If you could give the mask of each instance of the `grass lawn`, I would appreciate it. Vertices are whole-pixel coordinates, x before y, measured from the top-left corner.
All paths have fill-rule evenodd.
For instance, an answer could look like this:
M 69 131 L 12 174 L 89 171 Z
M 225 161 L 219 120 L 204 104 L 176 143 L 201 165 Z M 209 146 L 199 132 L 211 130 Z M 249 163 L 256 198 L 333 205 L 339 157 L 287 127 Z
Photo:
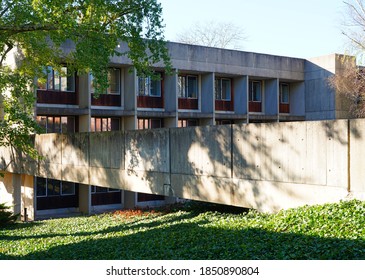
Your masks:
M 145 211 L 137 210 L 121 211 L 99 215 L 47 220 L 28 223 L 20 223 L 0 228 L 0 259 L 59 259 L 68 260 L 79 259 L 83 260 L 96 259 L 102 260 L 139 259 L 143 260 L 150 259 L 183 259 L 187 260 L 210 259 L 262 259 L 266 260 L 299 259 L 365 259 L 365 202 L 351 200 L 338 203 L 287 210 L 274 214 L 264 214 L 253 211 L 246 211 L 207 204 L 193 203 L 168 209 Z

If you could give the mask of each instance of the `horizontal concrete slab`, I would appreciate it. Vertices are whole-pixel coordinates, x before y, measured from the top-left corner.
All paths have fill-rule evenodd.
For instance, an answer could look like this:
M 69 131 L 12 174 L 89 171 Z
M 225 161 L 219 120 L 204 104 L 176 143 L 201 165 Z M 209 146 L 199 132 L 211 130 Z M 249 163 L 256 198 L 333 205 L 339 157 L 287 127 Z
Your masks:
M 98 133 L 55 134 L 39 135 L 35 136 L 35 146 L 43 158 L 37 162 L 4 148 L 0 149 L 1 165 L 9 164 L 8 172 L 38 176 L 131 191 L 164 195 L 260 209 L 266 211 L 275 211 L 282 208 L 295 207 L 300 205 L 327 202 L 345 198 L 348 194 L 365 199 L 364 167 L 365 120 L 337 120 L 329 121 L 255 124 L 155 129 L 150 130 Z

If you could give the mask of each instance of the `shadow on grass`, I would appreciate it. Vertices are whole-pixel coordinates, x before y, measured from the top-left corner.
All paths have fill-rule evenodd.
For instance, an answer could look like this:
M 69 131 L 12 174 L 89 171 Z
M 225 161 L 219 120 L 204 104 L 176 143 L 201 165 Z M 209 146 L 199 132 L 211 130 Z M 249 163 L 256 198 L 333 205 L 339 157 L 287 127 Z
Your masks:
M 183 220 L 173 219 L 161 222 L 154 221 L 143 231 L 128 235 L 107 237 L 111 233 L 132 228 L 139 225 L 133 224 L 125 226 L 112 227 L 98 233 L 105 235 L 97 239 L 90 236 L 90 239 L 66 245 L 57 245 L 45 251 L 34 252 L 17 259 L 51 259 L 74 260 L 88 260 L 92 259 L 103 260 L 151 260 L 155 259 L 174 260 L 178 259 L 185 260 L 209 260 L 250 259 L 254 260 L 317 259 L 323 259 L 327 260 L 338 259 L 342 260 L 349 259 L 365 259 L 365 240 L 351 240 L 331 238 L 325 238 L 289 233 L 277 233 L 254 228 L 236 230 L 213 227 L 204 221 L 194 222 L 188 220 L 195 214 L 188 214 Z M 0 259 L 16 259 L 10 256 L 0 253 Z

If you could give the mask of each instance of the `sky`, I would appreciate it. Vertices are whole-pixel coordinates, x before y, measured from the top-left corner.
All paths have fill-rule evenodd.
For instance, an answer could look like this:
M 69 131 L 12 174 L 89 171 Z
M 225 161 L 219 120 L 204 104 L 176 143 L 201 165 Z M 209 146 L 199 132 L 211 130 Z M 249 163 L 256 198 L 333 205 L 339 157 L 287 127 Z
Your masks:
M 301 58 L 309 58 L 336 53 L 347 53 L 348 39 L 341 33 L 346 13 L 346 7 L 342 0 L 213 0 L 158 0 L 163 9 L 163 19 L 165 26 L 165 40 L 176 41 L 177 35 L 190 27 L 195 23 L 203 24 L 215 20 L 219 22 L 229 22 L 242 27 L 247 38 L 241 44 L 244 51 L 254 52 Z

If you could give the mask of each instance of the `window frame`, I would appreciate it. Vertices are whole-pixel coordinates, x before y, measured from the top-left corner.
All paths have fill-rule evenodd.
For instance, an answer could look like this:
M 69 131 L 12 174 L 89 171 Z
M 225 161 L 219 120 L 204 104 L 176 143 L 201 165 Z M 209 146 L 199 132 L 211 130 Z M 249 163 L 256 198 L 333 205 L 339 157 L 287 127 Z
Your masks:
M 262 103 L 263 99 L 263 81 L 259 80 L 251 80 L 249 86 L 249 102 Z M 259 100 L 253 100 L 256 98 L 253 98 L 254 94 L 254 84 L 259 84 L 260 86 L 260 96 Z
M 40 82 L 38 78 L 37 86 L 37 90 L 44 91 L 63 92 L 67 92 L 72 93 L 76 92 L 76 72 L 72 73 L 72 75 L 68 75 L 69 69 L 66 65 L 61 67 L 61 71 L 65 70 L 66 75 L 60 75 L 57 70 L 54 69 L 50 66 L 48 66 L 44 67 L 45 82 L 46 83 L 42 84 Z M 71 80 L 71 86 L 72 84 L 71 89 L 68 89 L 68 85 Z M 66 84 L 66 90 L 63 90 L 62 87 L 63 84 Z
M 90 122 L 90 131 L 93 132 L 99 132 L 116 131 L 120 131 L 121 129 L 121 123 L 120 118 L 114 117 L 91 117 Z M 118 121 L 118 128 L 117 130 L 113 129 L 113 121 Z M 100 130 L 96 128 L 100 127 Z
M 178 78 L 178 98 L 193 99 L 198 99 L 199 97 L 199 76 L 197 75 L 193 75 L 190 74 L 186 75 L 179 75 Z M 196 82 L 195 88 L 196 90 L 196 96 L 189 96 L 189 80 L 190 78 L 194 78 Z
M 162 128 L 163 126 L 163 122 L 161 118 L 138 118 L 137 121 L 137 126 L 138 130 L 142 130 L 157 128 Z M 152 121 L 159 122 L 159 126 L 158 127 L 154 127 L 152 128 Z
M 76 121 L 75 116 L 60 116 L 44 115 L 40 115 L 36 117 L 36 120 L 39 125 L 44 128 L 46 134 L 47 133 L 72 133 L 76 132 Z M 58 127 L 57 132 L 55 129 L 51 129 L 51 125 L 55 128 L 54 124 L 58 123 Z M 69 128 L 72 128 L 72 131 L 69 131 Z M 72 119 L 72 123 L 70 122 Z M 65 130 L 66 127 L 66 132 Z
M 108 70 L 108 82 L 109 86 L 108 87 L 103 94 L 110 95 L 121 95 L 121 90 L 122 84 L 121 73 L 122 73 L 120 68 L 113 67 L 109 67 Z M 118 92 L 112 92 L 111 89 L 110 77 L 111 77 L 110 71 L 118 71 L 118 75 L 115 76 L 118 77 L 118 84 L 119 82 L 118 88 Z M 95 92 L 93 84 L 93 76 L 90 72 L 90 85 L 89 83 L 90 93 L 91 95 L 95 94 Z
M 158 79 L 154 79 L 148 76 L 146 77 L 138 77 L 138 96 L 142 96 L 155 97 L 160 98 L 162 95 L 162 77 L 161 73 L 156 73 L 159 77 Z M 158 94 L 153 94 L 153 92 L 155 92 Z
M 192 127 L 199 126 L 199 120 L 197 119 L 179 119 L 178 122 L 178 127 L 181 128 L 188 127 Z
M 231 101 L 232 99 L 232 79 L 228 78 L 215 77 L 215 100 L 222 101 Z M 228 82 L 229 88 L 229 98 L 223 98 L 223 82 Z
M 37 190 L 36 193 L 36 197 L 39 198 L 65 196 L 72 196 L 76 194 L 76 183 L 72 182 L 69 182 L 53 179 L 50 178 L 36 177 L 36 186 Z M 58 183 L 58 185 L 59 189 L 58 194 L 49 194 L 49 192 L 50 186 L 49 188 L 50 181 L 53 181 Z M 63 191 L 63 187 L 64 183 L 67 183 L 72 184 L 73 188 L 73 192 L 71 193 L 64 193 Z M 44 179 L 45 187 L 44 185 L 45 190 L 45 194 L 43 195 L 38 195 L 39 183 L 39 181 L 43 181 Z
M 116 193 L 121 192 L 121 189 L 106 188 L 94 185 L 91 185 L 90 188 L 91 188 L 90 190 L 91 194 L 99 194 L 112 193 Z M 97 191 L 100 190 L 103 189 L 103 191 Z
M 280 104 L 290 104 L 290 84 L 288 83 L 280 83 L 280 90 L 279 94 L 280 98 Z M 287 87 L 287 93 L 286 91 L 287 97 L 287 101 L 283 101 L 283 95 L 284 93 L 283 88 L 284 86 Z

